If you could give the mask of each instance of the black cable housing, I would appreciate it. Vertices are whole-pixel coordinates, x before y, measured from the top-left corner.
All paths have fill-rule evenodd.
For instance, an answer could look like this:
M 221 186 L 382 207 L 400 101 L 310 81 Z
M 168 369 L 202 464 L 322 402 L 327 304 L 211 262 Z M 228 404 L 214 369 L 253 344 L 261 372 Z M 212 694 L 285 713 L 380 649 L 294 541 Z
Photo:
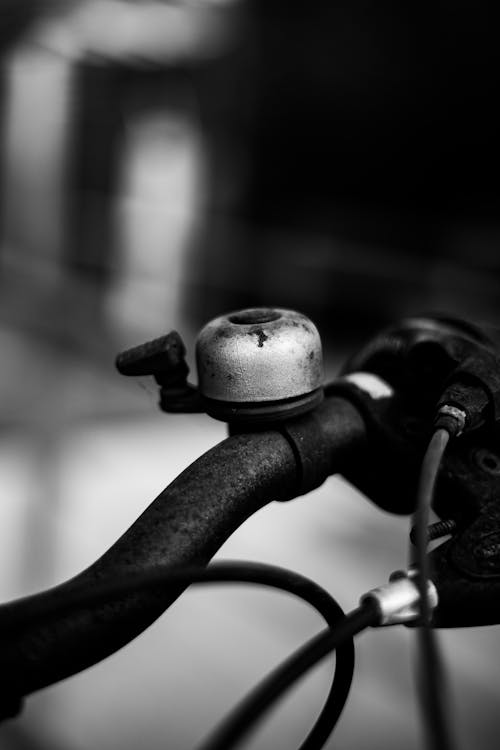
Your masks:
M 207 583 L 250 583 L 268 586 L 295 595 L 315 608 L 323 617 L 329 626 L 328 632 L 340 622 L 344 616 L 342 609 L 328 592 L 310 579 L 287 569 L 261 563 L 237 561 L 227 561 L 212 564 L 205 568 L 193 567 L 177 569 L 165 566 L 155 568 L 117 580 L 103 581 L 90 589 L 75 591 L 63 598 L 34 595 L 14 603 L 0 618 L 0 635 L 16 630 L 21 630 L 26 623 L 45 622 L 77 609 L 91 609 L 98 604 L 111 601 L 117 597 L 137 591 L 162 587 Z M 354 646 L 351 638 L 338 649 L 332 683 L 325 703 L 312 729 L 299 750 L 319 750 L 331 733 L 348 697 L 354 668 Z
M 416 509 L 412 519 L 415 547 L 410 547 L 410 561 L 416 564 L 419 572 L 417 583 L 420 593 L 421 615 L 417 635 L 420 674 L 419 679 L 419 690 L 424 722 L 430 748 L 434 750 L 452 750 L 453 746 L 447 712 L 446 689 L 442 661 L 435 633 L 430 624 L 431 618 L 427 592 L 427 585 L 431 575 L 430 561 L 427 552 L 428 540 L 429 514 L 440 464 L 450 437 L 449 431 L 441 428 L 435 431 L 430 441 L 423 460 L 418 489 Z
M 229 750 L 253 728 L 257 722 L 286 691 L 301 677 L 323 658 L 334 650 L 337 650 L 337 660 L 344 645 L 352 641 L 353 637 L 365 629 L 377 624 L 379 619 L 378 608 L 374 602 L 367 601 L 348 614 L 332 629 L 324 630 L 301 647 L 266 677 L 233 711 L 215 732 L 198 750 Z M 343 706 L 337 706 L 333 720 L 336 724 Z M 321 745 L 317 744 L 313 747 L 321 748 L 329 735 L 325 736 Z M 312 750 L 313 745 L 308 745 L 308 750 Z M 303 744 L 301 750 L 307 745 Z

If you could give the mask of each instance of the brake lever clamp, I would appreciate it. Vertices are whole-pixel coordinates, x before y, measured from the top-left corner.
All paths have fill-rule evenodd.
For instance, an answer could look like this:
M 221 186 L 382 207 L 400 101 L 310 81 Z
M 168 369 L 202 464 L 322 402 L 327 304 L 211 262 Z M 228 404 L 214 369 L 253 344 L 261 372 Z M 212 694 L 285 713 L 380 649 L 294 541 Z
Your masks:
M 367 451 L 357 471 L 347 478 L 380 506 L 392 512 L 409 512 L 413 511 L 422 457 L 432 430 L 438 426 L 435 417 L 446 403 L 452 408 L 463 406 L 473 415 L 474 398 L 480 405 L 459 439 L 452 441 L 443 457 L 434 494 L 433 507 L 453 536 L 431 552 L 432 578 L 440 599 L 431 619 L 434 627 L 455 627 L 500 624 L 500 427 L 499 423 L 500 361 L 493 341 L 480 330 L 463 321 L 432 317 L 407 319 L 379 334 L 348 362 L 341 376 L 326 388 L 326 395 L 342 395 L 356 404 L 364 416 L 368 434 Z
M 351 400 L 363 415 L 367 426 L 368 438 L 364 455 L 359 457 L 359 468 L 345 477 L 379 506 L 391 512 L 408 514 L 414 510 L 421 462 L 439 412 L 442 394 L 475 363 L 481 363 L 471 375 L 477 385 L 481 373 L 481 391 L 491 407 L 486 418 L 476 430 L 468 431 L 451 444 L 445 455 L 439 477 L 439 484 L 433 507 L 442 519 L 467 520 L 477 514 L 479 507 L 489 502 L 497 490 L 495 468 L 500 461 L 495 450 L 500 432 L 496 416 L 494 393 L 499 377 L 500 365 L 493 341 L 478 328 L 464 321 L 436 316 L 405 319 L 387 329 L 370 341 L 348 361 L 340 376 L 324 389 L 327 396 L 338 395 Z

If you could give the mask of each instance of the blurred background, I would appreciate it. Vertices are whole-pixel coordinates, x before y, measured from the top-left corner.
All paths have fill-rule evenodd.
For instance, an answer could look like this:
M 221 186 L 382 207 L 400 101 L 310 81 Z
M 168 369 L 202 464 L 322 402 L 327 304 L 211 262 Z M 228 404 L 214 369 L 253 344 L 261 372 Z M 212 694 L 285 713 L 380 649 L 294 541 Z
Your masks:
M 208 318 L 234 308 L 259 304 L 300 309 L 318 323 L 325 345 L 327 375 L 332 377 L 346 356 L 384 324 L 406 314 L 434 310 L 499 325 L 500 236 L 496 32 L 486 19 L 486 2 L 443 1 L 437 10 L 393 0 L 291 3 L 280 0 L 207 0 L 172 2 L 145 0 L 0 0 L 0 482 L 0 594 L 4 600 L 59 583 L 96 559 L 184 467 L 225 436 L 225 426 L 198 415 L 166 416 L 157 412 L 154 385 L 121 380 L 112 366 L 117 351 L 177 328 L 192 355 L 195 333 Z M 276 663 L 321 626 L 297 601 L 257 590 L 189 590 L 164 617 L 126 649 L 86 672 L 29 698 L 21 718 L 0 727 L 0 748 L 7 750 L 125 750 L 193 747 L 238 698 Z M 220 556 L 270 561 L 300 571 L 327 587 L 346 609 L 406 561 L 407 520 L 385 515 L 340 479 L 332 478 L 319 490 L 289 504 L 269 506 L 247 522 L 221 550 Z M 423 747 L 413 682 L 413 638 L 403 629 L 368 633 L 359 640 L 357 673 L 351 697 L 330 747 L 361 750 Z M 498 629 L 482 628 L 441 634 L 452 686 L 459 746 L 489 750 L 498 747 Z M 313 673 L 247 745 L 253 749 L 298 747 L 322 702 L 331 666 L 324 665 Z

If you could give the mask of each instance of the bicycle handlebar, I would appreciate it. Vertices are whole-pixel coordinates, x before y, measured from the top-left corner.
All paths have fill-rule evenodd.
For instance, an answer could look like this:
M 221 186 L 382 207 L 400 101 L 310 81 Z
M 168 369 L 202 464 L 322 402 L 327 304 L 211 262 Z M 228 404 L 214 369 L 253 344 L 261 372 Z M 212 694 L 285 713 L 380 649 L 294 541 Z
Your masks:
M 84 607 L 42 619 L 32 613 L 92 591 L 92 586 L 162 567 L 182 568 L 206 565 L 219 548 L 248 517 L 272 500 L 286 501 L 317 487 L 331 474 L 341 473 L 380 507 L 394 513 L 411 513 L 415 503 L 415 489 L 439 390 L 425 367 L 443 349 L 446 368 L 453 367 L 474 349 L 480 362 L 484 359 L 483 345 L 461 331 L 434 321 L 415 319 L 386 334 L 366 348 L 344 375 L 325 388 L 326 399 L 306 415 L 287 419 L 264 431 L 232 426 L 249 430 L 229 437 L 196 461 L 165 489 L 121 538 L 100 559 L 76 577 L 52 589 L 24 599 L 0 605 L 0 719 L 16 714 L 20 697 L 79 672 L 118 650 L 146 629 L 180 595 L 186 586 L 153 589 L 116 597 L 104 604 Z M 434 579 L 441 601 L 432 623 L 438 627 L 500 622 L 496 595 L 500 578 L 497 501 L 500 484 L 495 448 L 498 434 L 489 427 L 457 442 L 444 459 L 433 504 L 439 516 L 453 520 L 459 532 L 451 545 L 440 545 Z M 500 400 L 500 378 L 488 359 L 486 386 L 495 385 L 495 409 Z M 442 357 L 431 369 L 437 383 L 447 382 L 442 370 Z M 423 364 L 410 354 L 423 354 Z
M 346 399 L 330 396 L 313 413 L 288 422 L 285 428 L 231 436 L 200 457 L 164 490 L 129 529 L 100 559 L 74 578 L 45 592 L 0 606 L 0 633 L 3 614 L 29 608 L 33 601 L 47 602 L 53 597 L 63 599 L 70 594 L 89 589 L 98 582 L 115 577 L 122 577 L 162 565 L 175 567 L 207 564 L 223 543 L 248 517 L 272 500 L 289 500 L 319 485 L 331 474 L 344 471 L 365 441 L 365 423 L 358 410 Z M 43 623 L 26 621 L 24 626 L 6 634 L 0 646 L 0 667 L 3 677 L 0 692 L 0 715 L 4 705 L 4 717 L 14 712 L 12 696 L 24 696 L 87 668 L 115 652 L 145 630 L 181 594 L 185 587 L 166 590 L 158 589 L 122 597 L 108 603 L 59 616 Z

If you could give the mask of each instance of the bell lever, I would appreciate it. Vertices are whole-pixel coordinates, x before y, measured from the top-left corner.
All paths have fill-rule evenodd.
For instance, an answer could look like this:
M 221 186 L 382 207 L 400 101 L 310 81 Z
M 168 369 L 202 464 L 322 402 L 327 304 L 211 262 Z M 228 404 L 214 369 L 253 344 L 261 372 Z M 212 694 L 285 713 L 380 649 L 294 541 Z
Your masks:
M 186 349 L 181 337 L 175 330 L 166 335 L 127 350 L 118 355 L 115 362 L 117 370 L 124 376 L 153 376 L 160 387 L 160 396 L 159 405 L 162 411 L 173 413 L 192 413 L 205 411 L 200 398 L 197 388 L 189 383 L 187 379 L 189 368 L 185 359 Z

